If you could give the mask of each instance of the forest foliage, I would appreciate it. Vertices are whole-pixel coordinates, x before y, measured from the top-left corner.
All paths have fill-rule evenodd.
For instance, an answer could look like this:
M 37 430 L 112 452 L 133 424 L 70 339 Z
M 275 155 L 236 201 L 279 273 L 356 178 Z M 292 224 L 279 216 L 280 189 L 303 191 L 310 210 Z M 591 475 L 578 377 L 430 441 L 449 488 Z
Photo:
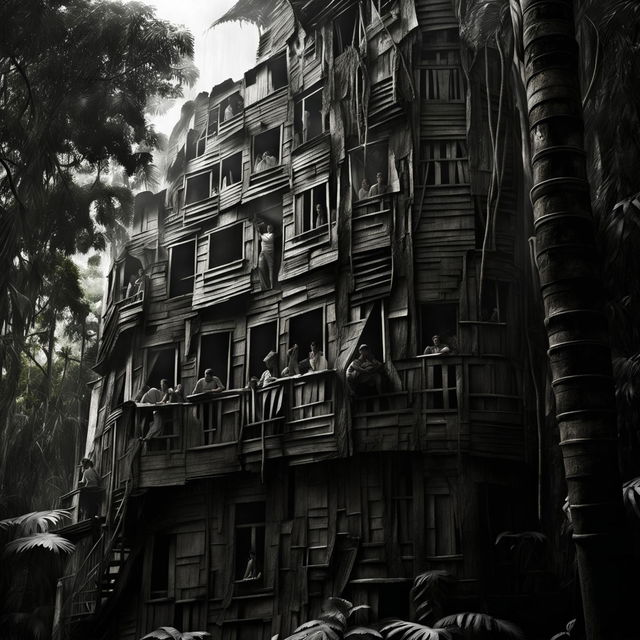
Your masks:
M 81 270 L 73 256 L 104 250 L 112 237 L 125 229 L 131 217 L 133 198 L 128 184 L 113 176 L 145 176 L 153 169 L 152 151 L 160 139 L 146 115 L 161 100 L 181 97 L 184 85 L 192 84 L 198 75 L 192 64 L 193 38 L 189 32 L 157 18 L 152 9 L 138 2 L 123 3 L 103 0 L 6 0 L 0 7 L 0 438 L 0 510 L 13 513 L 30 508 L 34 499 L 41 504 L 68 487 L 69 477 L 60 477 L 61 469 L 72 469 L 80 418 L 86 411 L 85 391 L 92 339 L 96 332 L 96 297 L 83 291 Z M 30 493 L 36 485 L 45 489 L 37 499 Z M 61 322 L 66 326 L 66 336 L 60 335 Z

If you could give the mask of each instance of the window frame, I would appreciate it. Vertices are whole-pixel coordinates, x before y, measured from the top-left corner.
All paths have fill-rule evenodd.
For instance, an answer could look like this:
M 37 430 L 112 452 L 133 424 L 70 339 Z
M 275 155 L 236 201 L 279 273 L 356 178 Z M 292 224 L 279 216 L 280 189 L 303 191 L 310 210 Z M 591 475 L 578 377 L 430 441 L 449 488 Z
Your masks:
M 274 169 L 282 165 L 283 161 L 282 155 L 283 141 L 283 129 L 284 125 L 280 124 L 280 125 L 275 126 L 255 134 L 251 138 L 251 154 L 250 163 L 252 176 L 263 174 L 265 171 L 255 172 L 255 160 L 256 156 L 255 149 L 255 141 L 257 137 L 272 131 L 279 130 L 279 143 L 277 160 L 279 161 L 271 168 Z
M 167 350 L 167 351 L 172 347 L 174 351 L 174 360 L 173 383 L 174 385 L 178 383 L 180 354 L 179 353 L 179 343 L 170 341 L 168 342 L 150 346 L 144 348 L 142 385 L 148 385 L 150 373 L 149 368 L 149 354 L 154 351 Z
M 291 344 L 291 332 L 290 321 L 295 318 L 299 317 L 318 310 L 322 310 L 322 316 L 321 341 L 322 339 L 321 349 L 327 361 L 329 360 L 327 354 L 327 304 L 319 304 L 304 311 L 287 316 L 285 320 L 286 324 L 285 326 L 289 344 Z M 300 360 L 307 356 L 303 356 L 305 347 L 298 345 L 299 348 L 299 354 Z M 304 351 L 300 352 L 301 347 Z
M 330 227 L 330 213 L 331 209 L 330 204 L 330 187 L 329 180 L 299 192 L 294 195 L 294 239 L 307 233 L 321 229 Z M 315 208 L 314 195 L 315 190 L 325 185 L 325 205 L 327 221 L 325 224 L 315 227 L 313 225 L 313 217 Z M 304 207 L 304 197 L 306 193 L 311 193 L 309 219 L 311 226 L 307 229 L 302 228 L 305 216 L 303 210 L 301 222 L 298 208 L 298 203 L 301 199 Z
M 190 238 L 190 239 L 178 242 L 168 247 L 169 257 L 167 271 L 167 298 L 168 300 L 190 295 L 193 295 L 195 287 L 195 279 L 197 268 L 197 238 Z M 191 291 L 189 292 L 172 295 L 171 288 L 171 275 L 173 264 L 174 250 L 176 247 L 188 244 L 189 243 L 193 243 L 194 247 L 194 256 L 193 271 L 191 275 L 179 279 L 184 280 L 191 279 L 192 283 Z
M 226 330 L 215 330 L 203 332 L 199 335 L 196 362 L 196 372 L 200 372 L 201 368 L 201 357 L 202 339 L 210 335 L 225 334 L 229 334 L 229 340 L 227 358 L 226 379 L 227 383 L 226 386 L 229 390 L 232 377 L 233 342 L 234 333 L 234 329 L 228 329 Z M 213 375 L 216 375 L 215 370 Z
M 424 501 L 425 519 L 424 523 L 425 537 L 425 551 L 427 559 L 461 557 L 461 536 L 455 512 L 455 506 L 452 491 L 446 478 L 427 478 L 425 482 Z M 438 548 L 439 532 L 436 501 L 437 496 L 447 496 L 449 504 L 449 526 L 453 535 L 448 537 L 444 535 L 442 539 L 449 540 L 451 545 L 449 553 L 437 553 Z M 433 513 L 433 526 L 429 526 L 431 513 Z M 429 553 L 433 549 L 434 553 Z
M 207 273 L 223 270 L 231 265 L 237 266 L 239 264 L 243 263 L 246 259 L 245 227 L 245 221 L 243 220 L 238 221 L 213 230 L 206 235 L 207 245 Z M 214 266 L 210 266 L 212 238 L 215 234 L 222 233 L 231 229 L 232 227 L 242 226 L 242 238 L 241 242 L 242 254 L 240 258 L 233 260 L 229 262 Z
M 214 166 L 219 163 L 215 163 L 211 166 L 204 170 L 197 171 L 189 175 L 185 175 L 184 182 L 184 208 L 194 207 L 204 202 L 212 197 L 213 195 L 212 191 L 213 183 Z M 191 202 L 187 202 L 189 180 L 196 178 L 208 173 L 209 177 L 209 186 L 208 195 L 204 198 Z
M 245 369 L 245 379 L 249 380 L 251 373 L 249 369 L 251 360 L 251 332 L 255 327 L 274 322 L 276 323 L 275 338 L 275 345 L 272 350 L 278 354 L 279 350 L 280 328 L 281 328 L 279 316 L 273 316 L 275 317 L 265 318 L 248 323 L 246 329 L 247 333 L 246 344 Z
M 219 163 L 219 192 L 220 192 L 243 182 L 243 168 L 242 151 L 240 150 L 229 154 L 224 157 L 221 157 Z M 240 156 L 240 176 L 237 181 L 222 187 L 223 175 L 223 163 L 233 157 L 238 155 Z
M 296 112 L 299 104 L 301 109 L 301 113 L 304 114 L 306 101 L 313 96 L 320 94 L 320 98 L 322 98 L 323 87 L 319 86 L 318 88 L 306 92 L 294 100 L 294 135 L 296 132 Z M 310 141 L 318 138 L 327 133 L 325 117 L 321 107 L 320 112 L 321 132 L 313 137 L 305 138 L 304 133 L 304 128 L 301 128 L 302 135 L 300 143 L 296 146 L 301 146 Z

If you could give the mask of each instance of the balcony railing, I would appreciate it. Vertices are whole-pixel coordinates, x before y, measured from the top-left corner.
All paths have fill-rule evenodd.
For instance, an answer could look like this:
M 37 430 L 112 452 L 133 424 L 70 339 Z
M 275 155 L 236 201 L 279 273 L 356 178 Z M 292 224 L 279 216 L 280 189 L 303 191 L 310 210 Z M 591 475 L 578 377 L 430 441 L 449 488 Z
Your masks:
M 196 446 L 207 446 L 235 442 L 239 438 L 241 415 L 242 391 L 228 391 L 217 393 L 202 393 L 189 396 L 187 400 L 195 405 L 195 413 L 201 428 L 197 434 L 192 433 L 187 444 L 192 448 Z

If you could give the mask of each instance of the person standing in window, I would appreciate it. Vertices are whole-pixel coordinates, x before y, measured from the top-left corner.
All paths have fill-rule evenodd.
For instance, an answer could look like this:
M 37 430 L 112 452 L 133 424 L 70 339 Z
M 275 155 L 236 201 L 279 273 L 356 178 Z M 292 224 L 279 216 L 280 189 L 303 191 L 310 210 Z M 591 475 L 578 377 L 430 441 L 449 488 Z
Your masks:
M 369 193 L 369 197 L 377 196 L 385 194 L 388 190 L 388 186 L 383 182 L 383 174 L 379 171 L 376 175 L 376 183 L 370 188 Z
M 322 204 L 318 203 L 315 207 L 315 216 L 314 227 L 317 228 L 326 224 L 327 224 L 327 217 L 325 208 Z
M 254 221 L 254 224 L 260 237 L 260 250 L 258 260 L 258 268 L 260 276 L 262 290 L 272 289 L 274 286 L 274 262 L 275 256 L 274 245 L 275 239 L 273 226 L 270 224 L 266 224 L 266 231 L 262 232 L 262 226 Z
M 204 377 L 198 380 L 193 391 L 193 395 L 201 393 L 210 392 L 215 393 L 224 391 L 226 388 L 219 378 L 213 374 L 213 370 L 211 368 L 207 368 L 204 373 Z
M 359 190 L 358 195 L 358 199 L 360 200 L 365 199 L 369 197 L 370 186 L 368 181 L 365 176 L 362 181 L 361 183 L 361 187 Z
M 434 335 L 432 338 L 433 344 L 426 347 L 423 355 L 449 354 L 451 351 L 450 347 L 445 343 L 441 341 L 440 335 Z

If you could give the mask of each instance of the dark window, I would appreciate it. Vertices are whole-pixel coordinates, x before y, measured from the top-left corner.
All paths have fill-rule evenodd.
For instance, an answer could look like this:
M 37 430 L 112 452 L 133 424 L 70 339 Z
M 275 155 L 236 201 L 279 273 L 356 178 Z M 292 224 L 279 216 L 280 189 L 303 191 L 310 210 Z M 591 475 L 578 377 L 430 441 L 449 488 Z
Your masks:
M 309 351 L 310 344 L 313 340 L 320 348 L 324 353 L 324 316 L 323 309 L 320 308 L 289 318 L 289 346 L 298 345 L 298 356 L 300 360 L 306 358 Z
M 236 579 L 241 580 L 246 578 L 257 581 L 261 580 L 264 569 L 265 527 L 265 502 L 255 502 L 253 503 L 243 503 L 235 505 L 235 555 Z M 253 564 L 249 564 L 253 553 Z
M 296 196 L 295 203 L 295 229 L 297 235 L 315 228 L 323 227 L 328 224 L 328 209 L 327 196 L 328 184 L 323 184 L 306 191 Z
M 429 185 L 439 185 L 468 184 L 469 178 L 467 144 L 465 140 L 444 140 L 423 143 L 421 147 L 421 183 Z
M 509 285 L 507 282 L 491 280 L 484 280 L 482 289 L 481 312 L 481 320 L 488 322 L 506 322 L 508 311 L 508 299 Z
M 207 135 L 210 136 L 217 134 L 218 130 L 219 114 L 220 109 L 219 104 L 209 109 L 208 116 L 207 131 Z
M 195 264 L 195 239 L 172 247 L 170 248 L 169 275 L 169 296 L 170 298 L 193 293 L 193 287 Z
M 275 91 L 287 85 L 288 82 L 286 56 L 282 55 L 275 58 L 269 62 L 269 68 L 271 77 L 272 89 Z
M 170 386 L 177 384 L 178 373 L 176 370 L 176 350 L 174 345 L 153 348 L 147 349 L 147 371 L 146 384 L 150 387 L 160 388 L 160 381 L 164 379 L 168 380 Z
M 186 191 L 185 204 L 189 205 L 209 198 L 211 194 L 211 171 L 206 172 L 187 178 L 186 185 Z
M 456 522 L 451 494 L 446 480 L 430 480 L 427 486 L 425 497 L 426 520 L 425 524 L 426 530 L 427 555 L 432 557 L 454 555 L 460 553 L 460 534 Z
M 242 260 L 244 252 L 244 223 L 238 223 L 222 229 L 213 233 L 209 237 L 209 268 L 214 268 L 237 261 Z
M 185 155 L 187 161 L 192 159 L 196 157 L 197 145 L 198 140 L 200 136 L 198 131 L 193 130 L 189 130 L 187 134 L 186 143 Z
M 318 90 L 311 94 L 297 100 L 295 104 L 294 119 L 294 127 L 296 144 L 301 144 L 318 136 L 324 132 L 324 121 L 322 111 L 322 91 Z
M 358 46 L 359 42 L 358 32 L 359 22 L 359 3 L 354 3 L 352 7 L 348 9 L 335 19 L 334 18 L 333 25 L 334 31 L 333 36 L 334 58 L 344 52 L 347 47 L 354 46 Z
M 248 375 L 259 377 L 265 369 L 264 358 L 272 350 L 277 352 L 277 343 L 278 339 L 277 330 L 277 321 L 269 321 L 249 328 L 249 366 Z
M 215 376 L 219 377 L 223 384 L 228 387 L 228 380 L 230 357 L 230 347 L 232 340 L 232 334 L 229 332 L 217 332 L 219 333 L 205 334 L 200 336 L 199 367 L 198 369 L 199 377 L 204 376 L 204 372 L 207 368 L 211 368 Z
M 175 557 L 175 535 L 157 534 L 154 538 L 151 566 L 150 587 L 150 598 L 159 598 L 168 597 L 171 591 L 170 584 L 171 565 Z
M 369 192 L 373 186 L 377 184 L 377 173 L 381 174 L 382 185 L 388 189 L 389 181 L 388 146 L 386 142 L 372 144 L 354 150 L 350 154 L 351 181 L 354 192 L 354 196 L 356 200 L 369 197 Z
M 126 372 L 122 370 L 117 376 L 115 382 L 114 389 L 114 393 L 112 399 L 112 410 L 119 406 L 124 402 L 125 388 L 125 384 Z
M 205 153 L 206 147 L 206 137 L 204 129 L 203 132 L 198 140 L 196 150 L 196 157 L 200 157 L 201 156 Z
M 432 345 L 432 340 L 434 335 L 440 336 L 441 341 L 447 344 L 452 350 L 456 348 L 457 344 L 457 304 L 453 303 L 428 303 L 421 306 L 421 323 L 422 345 L 421 353 L 423 353 L 427 346 Z
M 250 70 L 245 73 L 245 84 L 247 87 L 255 84 L 257 76 L 256 72 L 256 68 Z
M 279 127 L 272 129 L 264 132 L 255 136 L 253 140 L 253 162 L 252 171 L 255 172 L 270 168 L 260 164 L 263 160 L 263 156 L 267 151 L 275 160 L 275 164 L 280 164 L 280 136 L 281 132 Z
M 222 159 L 221 168 L 221 180 L 222 178 L 221 188 L 223 189 L 228 186 L 235 184 L 241 181 L 242 177 L 242 153 L 240 152 Z
M 233 117 L 241 112 L 244 106 L 244 102 L 241 93 L 237 92 L 228 97 L 220 106 L 220 123 L 229 120 Z M 253 76 L 253 80 L 255 83 L 255 73 Z

